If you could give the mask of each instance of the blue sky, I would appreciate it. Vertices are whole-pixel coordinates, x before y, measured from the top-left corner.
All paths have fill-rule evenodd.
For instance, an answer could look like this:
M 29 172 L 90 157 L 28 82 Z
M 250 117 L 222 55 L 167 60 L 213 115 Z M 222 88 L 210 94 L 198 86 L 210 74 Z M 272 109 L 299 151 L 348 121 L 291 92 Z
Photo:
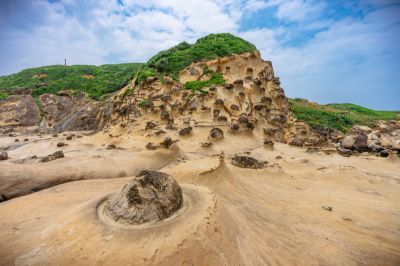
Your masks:
M 96 64 L 130 62 L 144 62 L 157 51 L 168 48 L 182 41 L 194 42 L 198 38 L 210 33 L 231 32 L 256 44 L 264 59 L 272 61 L 277 75 L 281 78 L 282 86 L 289 97 L 302 97 L 321 103 L 350 102 L 381 110 L 400 109 L 400 0 L 317 1 L 313 0 L 124 0 L 51 0 L 0 0 L 0 75 L 6 75 L 30 67 L 63 63 L 65 56 L 69 64 Z

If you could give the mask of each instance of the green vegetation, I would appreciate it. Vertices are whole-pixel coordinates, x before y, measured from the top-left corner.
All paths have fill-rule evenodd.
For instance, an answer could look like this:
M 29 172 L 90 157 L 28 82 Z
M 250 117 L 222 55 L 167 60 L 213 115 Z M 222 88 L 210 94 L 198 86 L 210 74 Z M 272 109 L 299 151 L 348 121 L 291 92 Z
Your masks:
M 0 100 L 5 99 L 8 97 L 8 94 L 5 92 L 0 91 Z
M 226 82 L 223 77 L 222 73 L 217 73 L 211 72 L 211 76 L 209 80 L 205 81 L 190 81 L 185 83 L 185 89 L 189 89 L 193 91 L 192 92 L 198 91 L 202 93 L 209 93 L 202 88 L 207 87 L 213 85 L 221 84 L 225 84 Z
M 256 51 L 256 47 L 252 44 L 238 37 L 227 33 L 221 34 L 211 34 L 199 39 L 192 45 L 185 42 L 179 44 L 167 50 L 160 52 L 153 57 L 145 64 L 138 63 L 106 65 L 99 66 L 83 65 L 66 66 L 58 65 L 26 69 L 18 73 L 6 76 L 0 76 L 0 99 L 5 99 L 17 89 L 24 88 L 32 89 L 32 94 L 35 98 L 44 93 L 56 93 L 61 90 L 83 91 L 89 94 L 93 99 L 100 100 L 107 94 L 115 91 L 123 87 L 136 76 L 136 85 L 149 77 L 155 76 L 160 78 L 161 82 L 166 83 L 163 77 L 167 74 L 176 79 L 178 79 L 179 72 L 193 62 L 204 60 L 214 59 L 218 57 L 249 52 Z M 224 83 L 222 76 L 212 75 L 213 81 L 207 82 L 195 82 L 187 84 L 188 89 L 203 91 L 202 88 L 208 84 L 220 84 Z
M 234 54 L 239 54 L 247 52 L 252 52 L 257 50 L 254 45 L 240 38 L 228 33 L 224 33 L 220 34 L 211 34 L 197 40 L 193 45 L 183 42 L 169 49 L 160 52 L 154 56 L 147 62 L 147 67 L 154 69 L 157 73 L 164 74 L 168 74 L 177 79 L 180 71 L 194 62 L 213 59 Z
M 383 120 L 400 119 L 400 112 L 390 111 L 378 111 L 366 108 L 353 104 L 334 104 L 320 105 L 302 100 L 290 99 L 291 110 L 296 118 L 306 122 L 314 127 L 322 127 L 336 129 L 345 132 L 354 125 L 363 125 L 372 127 L 376 124 L 377 120 Z
M 142 99 L 144 100 L 140 101 L 138 105 L 141 107 L 144 107 L 149 105 L 151 101 L 148 99 Z
M 86 92 L 94 99 L 99 99 L 102 95 L 113 92 L 123 87 L 131 80 L 135 73 L 144 64 L 136 63 L 128 64 L 112 64 L 99 66 L 85 65 L 79 65 L 67 66 L 57 65 L 26 69 L 15 74 L 0 77 L 0 99 L 7 97 L 7 94 L 12 94 L 13 90 L 20 88 L 31 88 L 33 96 L 38 96 L 45 93 L 57 93 L 58 91 L 68 89 L 76 91 L 80 90 Z

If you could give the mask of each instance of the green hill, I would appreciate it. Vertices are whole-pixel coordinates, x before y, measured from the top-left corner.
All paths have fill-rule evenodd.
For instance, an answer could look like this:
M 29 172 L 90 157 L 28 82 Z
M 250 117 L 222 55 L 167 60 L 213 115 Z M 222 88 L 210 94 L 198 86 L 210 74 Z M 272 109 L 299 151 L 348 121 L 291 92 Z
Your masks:
M 333 104 L 321 105 L 299 99 L 290 99 L 289 101 L 293 115 L 298 119 L 306 122 L 313 127 L 322 127 L 336 129 L 345 132 L 354 125 L 363 125 L 373 127 L 378 120 L 385 120 L 400 119 L 400 112 L 392 111 L 377 111 L 353 104 L 346 103 L 344 104 Z
M 179 72 L 193 62 L 213 59 L 234 54 L 241 54 L 247 52 L 257 51 L 257 48 L 253 44 L 231 34 L 227 33 L 223 33 L 219 34 L 210 34 L 202 38 L 198 39 L 195 43 L 191 45 L 185 42 L 183 42 L 169 49 L 160 52 L 148 60 L 147 65 L 148 70 L 162 74 L 169 74 L 174 78 L 178 78 Z
M 239 54 L 247 52 L 256 51 L 256 47 L 252 44 L 240 38 L 228 33 L 211 34 L 199 39 L 193 45 L 183 42 L 167 50 L 159 52 L 144 64 L 137 63 L 105 65 L 100 66 L 82 65 L 64 66 L 60 65 L 48 66 L 26 69 L 15 74 L 0 77 L 0 100 L 13 93 L 13 90 L 23 88 L 29 88 L 33 90 L 33 96 L 38 96 L 45 93 L 55 93 L 61 90 L 69 89 L 77 91 L 79 90 L 87 92 L 94 99 L 99 99 L 104 95 L 115 91 L 123 87 L 130 80 L 137 75 L 139 82 L 144 79 L 151 76 L 158 76 L 162 78 L 166 73 L 177 79 L 180 71 L 189 65 L 193 62 L 225 56 L 233 54 Z M 220 77 L 217 81 L 221 82 Z
M 162 82 L 165 73 L 177 80 L 180 71 L 192 63 L 204 60 L 214 59 L 218 57 L 257 51 L 254 45 L 240 38 L 228 33 L 211 34 L 199 39 L 193 45 L 183 42 L 169 49 L 160 52 L 148 60 L 146 64 L 137 63 L 105 65 L 100 66 L 82 65 L 67 66 L 57 65 L 26 69 L 15 74 L 0 77 L 0 99 L 4 99 L 16 89 L 25 88 L 31 88 L 35 97 L 45 93 L 55 93 L 61 90 L 70 89 L 76 91 L 80 90 L 86 92 L 94 99 L 99 99 L 104 95 L 115 91 L 121 88 L 136 76 L 138 82 L 150 76 L 159 76 Z M 320 105 L 299 99 L 290 99 L 291 109 L 295 117 L 306 122 L 315 127 L 319 126 L 336 129 L 345 132 L 355 124 L 373 126 L 379 120 L 400 119 L 400 112 L 376 111 L 352 104 L 336 104 Z M 192 81 L 185 84 L 186 89 L 203 92 L 202 88 L 214 84 L 222 84 L 226 82 L 220 73 L 215 73 L 209 70 L 212 75 L 210 81 Z
M 137 71 L 143 64 L 137 63 L 131 63 L 127 64 L 111 64 L 98 66 L 88 65 L 79 65 L 67 66 L 57 65 L 26 69 L 14 74 L 0 77 L 0 99 L 4 98 L 13 93 L 13 90 L 21 88 L 31 88 L 33 96 L 37 96 L 46 93 L 55 93 L 61 90 L 69 89 L 77 91 L 79 90 L 87 92 L 92 99 L 99 99 L 102 95 L 113 92 L 121 88 L 130 81 Z

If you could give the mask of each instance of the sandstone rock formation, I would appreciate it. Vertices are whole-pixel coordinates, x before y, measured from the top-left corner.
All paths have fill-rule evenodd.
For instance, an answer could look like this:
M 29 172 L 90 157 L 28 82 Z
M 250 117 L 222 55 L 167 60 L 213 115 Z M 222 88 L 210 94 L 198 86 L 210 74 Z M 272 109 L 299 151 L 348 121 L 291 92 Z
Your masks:
M 35 101 L 31 95 L 22 94 L 24 95 L 13 95 L 4 100 L 0 100 L 0 127 L 4 128 L 7 127 L 15 127 L 20 126 L 25 127 L 34 126 L 38 126 L 40 121 L 40 113 Z
M 160 221 L 167 218 L 177 211 L 181 206 L 183 202 L 182 190 L 177 182 L 170 176 L 163 173 L 152 171 L 142 171 L 139 175 L 124 187 L 121 192 L 117 194 L 114 198 L 108 201 L 104 209 L 104 214 L 108 216 L 115 221 L 130 224 L 139 224 Z

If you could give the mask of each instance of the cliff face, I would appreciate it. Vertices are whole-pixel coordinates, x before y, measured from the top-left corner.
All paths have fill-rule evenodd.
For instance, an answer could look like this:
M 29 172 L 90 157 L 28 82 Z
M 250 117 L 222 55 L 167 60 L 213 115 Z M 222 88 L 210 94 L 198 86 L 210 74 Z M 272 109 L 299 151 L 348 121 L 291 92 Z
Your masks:
M 36 104 L 32 96 L 27 94 L 20 95 L 15 95 L 11 96 L 5 100 L 0 101 L 0 128 L 21 127 L 26 127 L 35 126 L 39 123 L 40 119 L 40 114 L 39 109 Z
M 182 83 L 195 80 L 207 80 L 210 74 L 207 75 L 207 71 L 211 70 L 218 73 L 222 73 L 227 84 L 211 87 L 212 91 L 207 98 L 220 102 L 219 106 L 214 104 L 212 112 L 219 112 L 220 115 L 227 117 L 231 130 L 235 132 L 236 124 L 241 122 L 243 117 L 247 117 L 255 127 L 259 127 L 264 129 L 265 137 L 266 141 L 276 140 L 280 141 L 284 141 L 284 129 L 290 119 L 289 104 L 283 90 L 280 86 L 279 78 L 274 76 L 273 68 L 270 61 L 264 61 L 261 57 L 259 52 L 254 52 L 220 58 L 204 62 L 195 63 L 180 72 L 180 80 Z M 200 100 L 197 105 L 201 105 Z
M 253 132 L 255 130 L 264 134 L 265 143 L 270 143 L 274 141 L 298 143 L 289 139 L 299 134 L 290 134 L 290 128 L 292 121 L 288 101 L 280 84 L 279 78 L 275 76 L 271 62 L 262 60 L 259 52 L 253 52 L 223 57 L 213 60 L 198 62 L 192 64 L 180 72 L 180 81 L 178 82 L 166 77 L 162 80 L 158 78 L 149 78 L 136 85 L 133 81 L 121 90 L 102 102 L 96 102 L 89 99 L 83 94 L 73 95 L 68 92 L 61 92 L 57 95 L 46 94 L 38 98 L 44 114 L 39 130 L 43 131 L 96 130 L 122 122 L 128 123 L 134 119 L 153 120 L 155 115 L 160 122 L 167 124 L 171 127 L 179 127 L 183 125 L 179 121 L 189 115 L 193 120 L 226 128 L 231 133 Z M 184 88 L 187 81 L 209 81 L 213 73 L 222 74 L 225 84 L 205 86 L 202 91 L 192 91 Z M 303 138 L 302 145 L 310 134 L 309 128 Z

